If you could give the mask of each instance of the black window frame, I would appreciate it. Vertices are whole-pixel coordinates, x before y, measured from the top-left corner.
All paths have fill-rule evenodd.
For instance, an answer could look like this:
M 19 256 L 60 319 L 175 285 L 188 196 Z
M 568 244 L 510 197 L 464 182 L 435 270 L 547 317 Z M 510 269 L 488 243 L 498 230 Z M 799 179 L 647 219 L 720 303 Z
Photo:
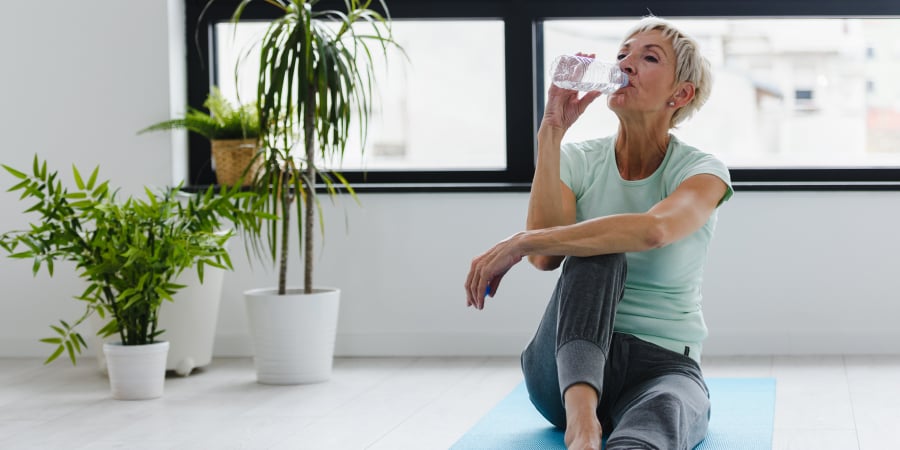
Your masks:
M 386 0 L 392 19 L 461 19 L 465 20 L 498 19 L 504 22 L 507 169 L 503 170 L 409 171 L 348 171 L 342 172 L 358 191 L 392 192 L 413 191 L 529 191 L 533 173 L 536 148 L 535 135 L 543 108 L 544 98 L 543 87 L 542 22 L 547 19 L 638 18 L 650 13 L 667 19 L 726 17 L 900 17 L 900 2 L 893 0 L 820 1 L 794 0 L 723 1 L 717 0 L 647 0 L 643 2 L 611 2 L 596 0 L 561 0 L 547 1 L 525 0 Z M 808 168 L 730 168 L 736 190 L 900 190 L 900 167 Z M 215 78 L 214 23 L 228 21 L 240 0 L 185 0 L 185 35 L 187 47 L 187 96 L 189 105 L 200 108 Z M 196 186 L 214 183 L 214 175 L 210 167 L 210 145 L 205 139 L 190 133 L 188 144 L 188 184 Z M 251 2 L 243 16 L 244 20 L 270 20 L 278 10 L 262 1 Z M 315 8 L 343 9 L 343 0 L 323 0 Z

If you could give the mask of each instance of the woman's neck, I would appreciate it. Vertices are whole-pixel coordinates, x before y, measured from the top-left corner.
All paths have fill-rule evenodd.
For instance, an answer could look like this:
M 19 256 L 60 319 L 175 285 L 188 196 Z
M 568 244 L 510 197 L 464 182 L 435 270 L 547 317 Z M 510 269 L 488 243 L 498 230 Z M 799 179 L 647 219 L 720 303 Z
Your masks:
M 664 158 L 670 141 L 668 130 L 660 127 L 653 127 L 649 129 L 654 131 L 648 132 L 648 128 L 640 127 L 629 127 L 624 122 L 620 124 L 615 146 L 616 161 L 621 177 L 626 180 L 637 180 L 649 177 L 658 169 Z

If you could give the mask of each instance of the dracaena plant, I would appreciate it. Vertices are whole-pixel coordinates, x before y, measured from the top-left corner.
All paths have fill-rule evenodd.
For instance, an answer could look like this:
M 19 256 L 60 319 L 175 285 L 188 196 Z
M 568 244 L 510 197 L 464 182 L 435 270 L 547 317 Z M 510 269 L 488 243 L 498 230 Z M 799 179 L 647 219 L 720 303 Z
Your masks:
M 98 167 L 86 178 L 73 166 L 74 187 L 64 185 L 57 172 L 49 170 L 35 155 L 32 172 L 28 174 L 5 165 L 4 169 L 19 181 L 9 191 L 22 193 L 20 199 L 34 202 L 25 212 L 35 218 L 27 229 L 7 232 L 0 236 L 0 245 L 11 258 L 32 260 L 35 275 L 44 267 L 52 277 L 58 261 L 70 261 L 88 287 L 74 298 L 84 303 L 84 314 L 72 321 L 60 320 L 58 325 L 51 325 L 56 335 L 41 340 L 56 347 L 45 363 L 51 362 L 66 351 L 72 362 L 87 344 L 76 327 L 94 313 L 107 320 L 97 334 L 103 338 L 116 335 L 125 346 L 154 343 L 164 330 L 158 329 L 158 312 L 164 301 L 172 301 L 175 293 L 184 286 L 175 282 L 177 276 L 186 269 L 196 267 L 202 282 L 205 267 L 231 268 L 231 263 L 224 245 L 234 231 L 223 229 L 227 221 L 238 228 L 258 226 L 259 218 L 237 206 L 253 193 L 240 192 L 238 187 L 213 190 L 179 199 L 177 187 L 155 192 L 145 188 L 146 197 L 118 200 L 108 181 L 98 182 Z
M 280 16 L 269 25 L 258 46 L 260 53 L 256 103 L 259 109 L 262 164 L 252 190 L 269 200 L 257 204 L 266 216 L 281 219 L 266 222 L 265 233 L 244 234 L 256 254 L 278 265 L 278 294 L 285 294 L 290 235 L 292 231 L 291 211 L 295 209 L 297 218 L 296 231 L 303 246 L 304 262 L 304 290 L 312 293 L 313 279 L 313 235 L 316 212 L 320 212 L 319 229 L 324 232 L 316 189 L 317 181 L 323 184 L 327 193 L 334 197 L 343 188 L 356 198 L 353 189 L 341 174 L 318 166 L 317 160 L 339 163 L 342 159 L 350 136 L 357 132 L 364 148 L 375 80 L 372 58 L 373 49 L 386 54 L 391 46 L 403 52 L 392 36 L 389 17 L 384 1 L 377 1 L 383 14 L 371 8 L 373 1 L 344 0 L 344 10 L 316 10 L 318 0 L 263 0 L 280 11 Z M 233 14 L 232 20 L 237 23 L 250 0 L 242 0 Z

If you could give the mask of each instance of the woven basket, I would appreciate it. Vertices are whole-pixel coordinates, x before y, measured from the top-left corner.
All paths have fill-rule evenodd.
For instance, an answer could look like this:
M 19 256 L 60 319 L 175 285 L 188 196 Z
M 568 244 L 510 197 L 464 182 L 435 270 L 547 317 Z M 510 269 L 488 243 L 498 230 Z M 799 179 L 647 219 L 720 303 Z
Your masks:
M 241 176 L 244 175 L 242 186 L 248 186 L 254 179 L 260 162 L 257 158 L 257 163 L 250 167 L 254 157 L 258 151 L 258 142 L 256 138 L 252 139 L 211 140 L 214 165 L 218 184 L 231 186 L 238 182 Z M 247 170 L 246 176 L 243 174 Z

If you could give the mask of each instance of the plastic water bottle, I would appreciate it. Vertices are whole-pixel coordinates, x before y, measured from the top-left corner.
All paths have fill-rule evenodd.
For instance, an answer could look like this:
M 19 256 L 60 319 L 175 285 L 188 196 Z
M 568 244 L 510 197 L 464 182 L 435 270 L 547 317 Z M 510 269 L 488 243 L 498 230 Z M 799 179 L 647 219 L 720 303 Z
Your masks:
M 615 64 L 609 63 L 583 56 L 563 55 L 558 57 L 551 63 L 550 76 L 553 84 L 562 88 L 583 91 L 599 91 L 609 95 L 628 84 L 628 76 Z

